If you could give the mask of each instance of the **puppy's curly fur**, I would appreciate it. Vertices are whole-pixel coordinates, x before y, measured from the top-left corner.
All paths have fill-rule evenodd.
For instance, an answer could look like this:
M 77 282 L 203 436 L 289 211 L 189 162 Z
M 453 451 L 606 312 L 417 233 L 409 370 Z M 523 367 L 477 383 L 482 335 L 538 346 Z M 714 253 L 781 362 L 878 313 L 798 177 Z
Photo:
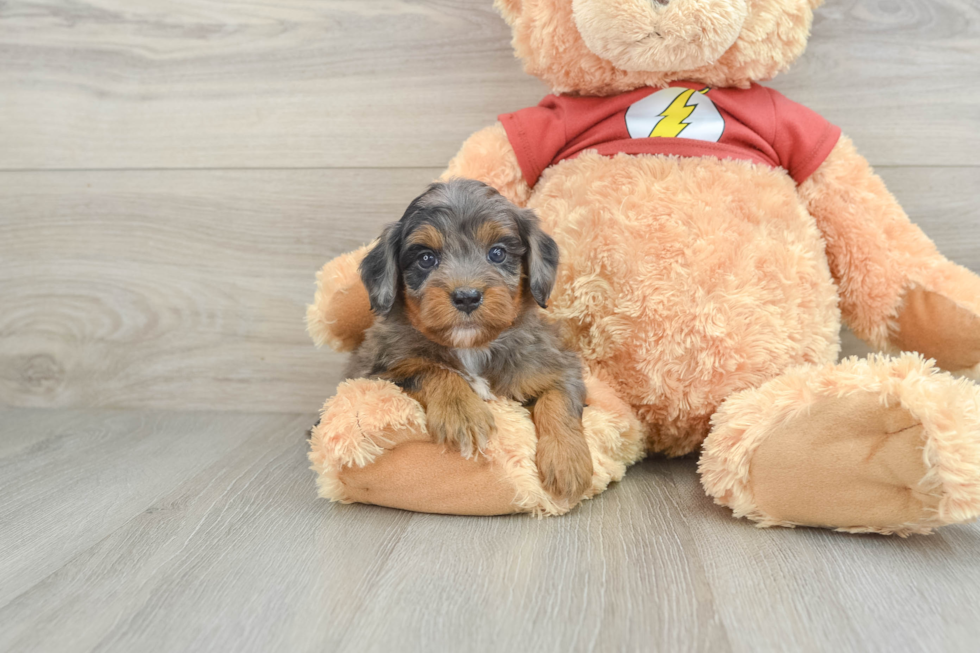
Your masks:
M 544 307 L 554 284 L 558 263 L 558 249 L 555 241 L 541 230 L 534 212 L 516 207 L 494 189 L 478 181 L 459 179 L 435 184 L 412 202 L 399 222 L 389 225 L 359 268 L 377 319 L 351 357 L 346 376 L 382 378 L 396 383 L 425 407 L 429 431 L 437 441 L 456 446 L 468 458 L 484 448 L 495 428 L 493 417 L 484 400 L 504 396 L 527 404 L 538 432 L 537 465 L 545 488 L 560 500 L 578 501 L 592 483 L 592 459 L 581 428 L 585 390 L 579 358 L 563 346 L 556 325 L 543 321 L 539 307 Z

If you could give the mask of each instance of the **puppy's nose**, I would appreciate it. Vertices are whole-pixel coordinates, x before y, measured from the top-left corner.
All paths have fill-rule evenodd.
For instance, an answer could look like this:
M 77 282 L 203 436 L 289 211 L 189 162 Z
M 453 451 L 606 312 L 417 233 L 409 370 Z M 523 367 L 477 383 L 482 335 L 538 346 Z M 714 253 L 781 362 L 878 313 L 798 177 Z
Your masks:
M 451 294 L 451 300 L 454 306 L 459 310 L 468 314 L 476 310 L 482 302 L 483 296 L 482 292 L 472 288 L 460 288 L 455 290 Z

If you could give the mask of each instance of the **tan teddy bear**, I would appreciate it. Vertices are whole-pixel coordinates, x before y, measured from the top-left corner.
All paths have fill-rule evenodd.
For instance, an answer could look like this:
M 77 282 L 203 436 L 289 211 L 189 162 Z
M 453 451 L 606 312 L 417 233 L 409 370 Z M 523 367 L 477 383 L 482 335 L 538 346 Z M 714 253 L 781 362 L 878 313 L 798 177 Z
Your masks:
M 471 136 L 443 175 L 469 177 L 490 183 L 517 204 L 534 209 L 561 249 L 561 268 L 548 311 L 563 320 L 586 366 L 589 397 L 584 422 L 594 460 L 593 497 L 649 451 L 681 456 L 701 448 L 701 482 L 714 500 L 763 525 L 815 525 L 850 531 L 910 534 L 980 515 L 980 388 L 969 380 L 980 373 L 980 277 L 944 258 L 909 219 L 848 138 L 818 115 L 758 83 L 786 69 L 804 50 L 817 0 L 496 0 L 513 31 L 515 49 L 528 72 L 544 80 L 556 94 Z M 470 460 L 430 442 L 423 409 L 392 384 L 355 379 L 340 385 L 313 434 L 311 458 L 323 497 L 433 512 L 470 514 L 559 513 L 568 510 L 543 491 L 534 465 L 535 437 L 526 409 L 510 401 L 493 402 L 499 432 L 483 456 Z M 348 351 L 373 320 L 356 268 L 366 248 L 328 263 L 318 276 L 319 290 L 307 316 L 314 342 Z M 893 354 L 836 363 L 841 319 L 872 346 Z

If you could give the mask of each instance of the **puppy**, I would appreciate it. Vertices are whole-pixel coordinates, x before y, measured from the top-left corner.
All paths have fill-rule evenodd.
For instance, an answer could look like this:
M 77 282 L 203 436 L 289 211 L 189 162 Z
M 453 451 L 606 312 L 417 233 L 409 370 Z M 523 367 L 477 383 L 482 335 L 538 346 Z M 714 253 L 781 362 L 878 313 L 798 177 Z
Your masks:
M 586 390 L 578 357 L 563 347 L 555 325 L 543 321 L 539 307 L 545 307 L 557 275 L 558 249 L 555 241 L 541 230 L 534 212 L 516 207 L 494 189 L 478 181 L 459 179 L 434 184 L 412 202 L 399 222 L 389 225 L 359 268 L 376 320 L 349 362 L 347 378 L 367 377 L 391 380 L 425 407 L 428 430 L 435 440 L 458 448 L 466 458 L 483 449 L 496 426 L 485 400 L 502 397 L 518 400 L 530 408 L 537 433 L 537 464 L 544 488 L 561 501 L 576 502 L 590 486 L 594 468 L 581 423 Z

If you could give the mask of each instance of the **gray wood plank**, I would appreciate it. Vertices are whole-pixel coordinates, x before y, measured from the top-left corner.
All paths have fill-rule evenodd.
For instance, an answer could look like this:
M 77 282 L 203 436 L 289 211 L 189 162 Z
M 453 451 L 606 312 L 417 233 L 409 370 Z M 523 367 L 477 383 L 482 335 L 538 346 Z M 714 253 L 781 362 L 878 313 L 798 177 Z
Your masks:
M 732 636 L 733 650 L 748 653 L 767 651 L 865 651 L 870 652 L 975 651 L 980 631 L 976 617 L 980 570 L 977 553 L 980 542 L 980 524 L 946 527 L 929 536 L 905 539 L 870 535 L 848 535 L 817 529 L 757 529 L 748 521 L 733 522 L 730 512 L 708 502 L 693 472 L 693 460 L 687 469 L 679 465 L 669 468 L 678 497 L 688 498 L 680 513 L 692 533 L 692 547 L 704 564 L 706 577 L 714 595 L 730 599 L 716 602 L 719 615 Z
M 284 424 L 296 439 L 310 419 L 284 418 L 274 415 L 246 416 L 230 413 L 222 415 L 72 411 L 35 410 L 0 411 L 0 595 L 0 607 L 145 510 L 178 485 L 238 448 L 249 449 L 249 438 Z
M 697 558 L 686 554 L 690 536 L 670 525 L 678 517 L 664 471 L 642 476 L 631 488 L 619 487 L 568 518 L 541 521 L 525 516 L 480 519 L 421 515 L 363 506 L 334 506 L 316 498 L 295 418 L 265 418 L 266 432 L 228 449 L 227 455 L 183 482 L 0 609 L 0 650 L 198 651 L 341 650 L 506 650 L 565 651 L 573 646 L 629 650 L 652 642 L 673 649 L 690 646 L 697 650 L 730 650 Z M 241 418 L 201 416 L 210 436 L 223 419 L 228 429 L 237 429 Z M 144 433 L 145 440 L 164 440 L 165 432 Z M 648 515 L 649 523 L 634 523 L 634 515 Z M 29 543 L 36 533 L 20 535 Z
M 527 516 L 475 518 L 422 515 L 367 506 L 338 506 L 316 498 L 299 427 L 309 416 L 99 411 L 42 411 L 19 409 L 0 411 L 0 443 L 21 431 L 49 431 L 62 422 L 89 429 L 87 460 L 104 460 L 102 476 L 88 479 L 90 509 L 70 511 L 56 525 L 63 533 L 89 529 L 92 514 L 121 519 L 0 604 L 0 651 L 416 651 L 682 650 L 687 651 L 971 651 L 980 631 L 974 612 L 980 594 L 977 525 L 946 528 L 933 536 L 908 539 L 846 535 L 807 529 L 757 529 L 711 503 L 698 484 L 694 459 L 651 459 L 631 469 L 623 482 L 564 517 L 540 520 Z M 115 438 L 92 436 L 94 430 L 113 431 L 132 424 L 131 452 L 168 446 L 183 453 L 162 456 L 159 466 L 172 472 L 170 489 L 132 486 L 133 478 L 119 472 L 132 466 Z M 32 509 L 39 519 L 16 537 L 36 565 L 50 564 L 46 541 L 54 530 L 43 518 L 57 510 L 49 504 Z M 32 477 L 31 466 L 55 469 L 67 454 L 52 446 L 2 459 L 19 478 Z M 0 512 L 32 506 L 28 495 L 0 491 Z M 90 498 L 138 493 L 144 505 L 114 506 Z M 60 487 L 60 476 L 52 475 L 31 481 L 40 494 Z M 192 460 L 203 448 L 226 451 L 219 459 Z M 0 570 L 8 562 L 9 549 L 0 546 Z M 10 576 L 0 571 L 0 586 L 6 588 Z M 198 436 L 175 437 L 175 429 Z
M 305 305 L 312 300 L 315 272 L 325 261 L 376 237 L 439 170 L 380 170 L 56 172 L 0 173 L 0 366 L 0 405 L 78 407 L 88 406 L 314 412 L 337 384 L 343 356 L 314 349 L 304 331 Z M 980 271 L 980 208 L 969 191 L 980 186 L 980 168 L 884 168 L 879 170 L 910 213 L 953 259 Z
M 947 258 L 980 273 L 980 204 L 978 194 L 980 187 L 980 169 L 934 168 L 912 167 L 879 167 L 875 169 L 909 216 L 935 243 Z M 980 133 L 980 121 L 976 129 Z
M 177 488 L 158 498 L 124 525 L 0 609 L 0 650 L 87 651 L 91 650 L 224 651 L 279 651 L 284 637 L 307 633 L 318 620 L 327 635 L 317 650 L 329 650 L 329 635 L 343 630 L 345 615 L 357 612 L 357 592 L 369 589 L 372 571 L 382 564 L 411 514 L 393 511 L 337 509 L 316 497 L 312 474 L 305 458 L 306 442 L 300 429 L 311 417 L 265 416 L 256 419 L 264 433 L 227 448 L 223 459 L 196 468 Z M 218 417 L 228 431 L 237 431 L 243 415 Z M 215 435 L 212 421 L 202 436 Z
M 536 103 L 545 92 L 542 85 L 522 73 L 509 48 L 509 30 L 488 2 L 446 2 L 317 0 L 175 2 L 116 0 L 49 1 L 19 0 L 0 7 L 0 140 L 0 169 L 65 168 L 443 166 L 465 136 L 492 121 L 497 112 Z
M 443 166 L 468 134 L 494 121 L 496 114 L 534 105 L 547 90 L 524 73 L 510 51 L 508 28 L 491 9 L 491 1 L 373 1 L 326 0 L 173 2 L 116 0 L 17 0 L 0 5 L 0 169 L 252 167 Z M 817 12 L 810 49 L 792 71 L 774 80 L 773 85 L 842 126 L 874 164 L 902 165 L 977 165 L 980 148 L 980 7 L 972 0 L 832 0 Z
M 975 0 L 828 0 L 816 12 L 808 49 L 790 71 L 769 83 L 792 99 L 819 112 L 853 138 L 860 151 L 875 165 L 980 165 L 980 105 L 973 93 L 980 93 L 980 6 Z
M 493 520 L 420 516 L 410 523 L 378 579 L 377 588 L 341 643 L 341 649 L 382 651 L 407 650 L 566 651 L 577 650 L 730 651 L 729 635 L 717 620 L 717 598 L 707 584 L 700 558 L 692 554 L 691 532 L 683 523 L 673 485 L 664 466 L 650 466 L 561 519 L 535 520 L 521 516 Z M 436 606 L 430 597 L 440 597 Z
M 411 199 L 439 172 L 435 170 L 351 170 L 343 171 L 191 171 L 104 173 L 0 173 L 0 318 L 0 405 L 65 406 L 136 406 L 184 409 L 240 408 L 246 410 L 316 412 L 337 383 L 341 357 L 313 348 L 305 332 L 305 307 L 313 298 L 316 271 L 329 259 L 375 238 L 385 223 L 398 219 Z

